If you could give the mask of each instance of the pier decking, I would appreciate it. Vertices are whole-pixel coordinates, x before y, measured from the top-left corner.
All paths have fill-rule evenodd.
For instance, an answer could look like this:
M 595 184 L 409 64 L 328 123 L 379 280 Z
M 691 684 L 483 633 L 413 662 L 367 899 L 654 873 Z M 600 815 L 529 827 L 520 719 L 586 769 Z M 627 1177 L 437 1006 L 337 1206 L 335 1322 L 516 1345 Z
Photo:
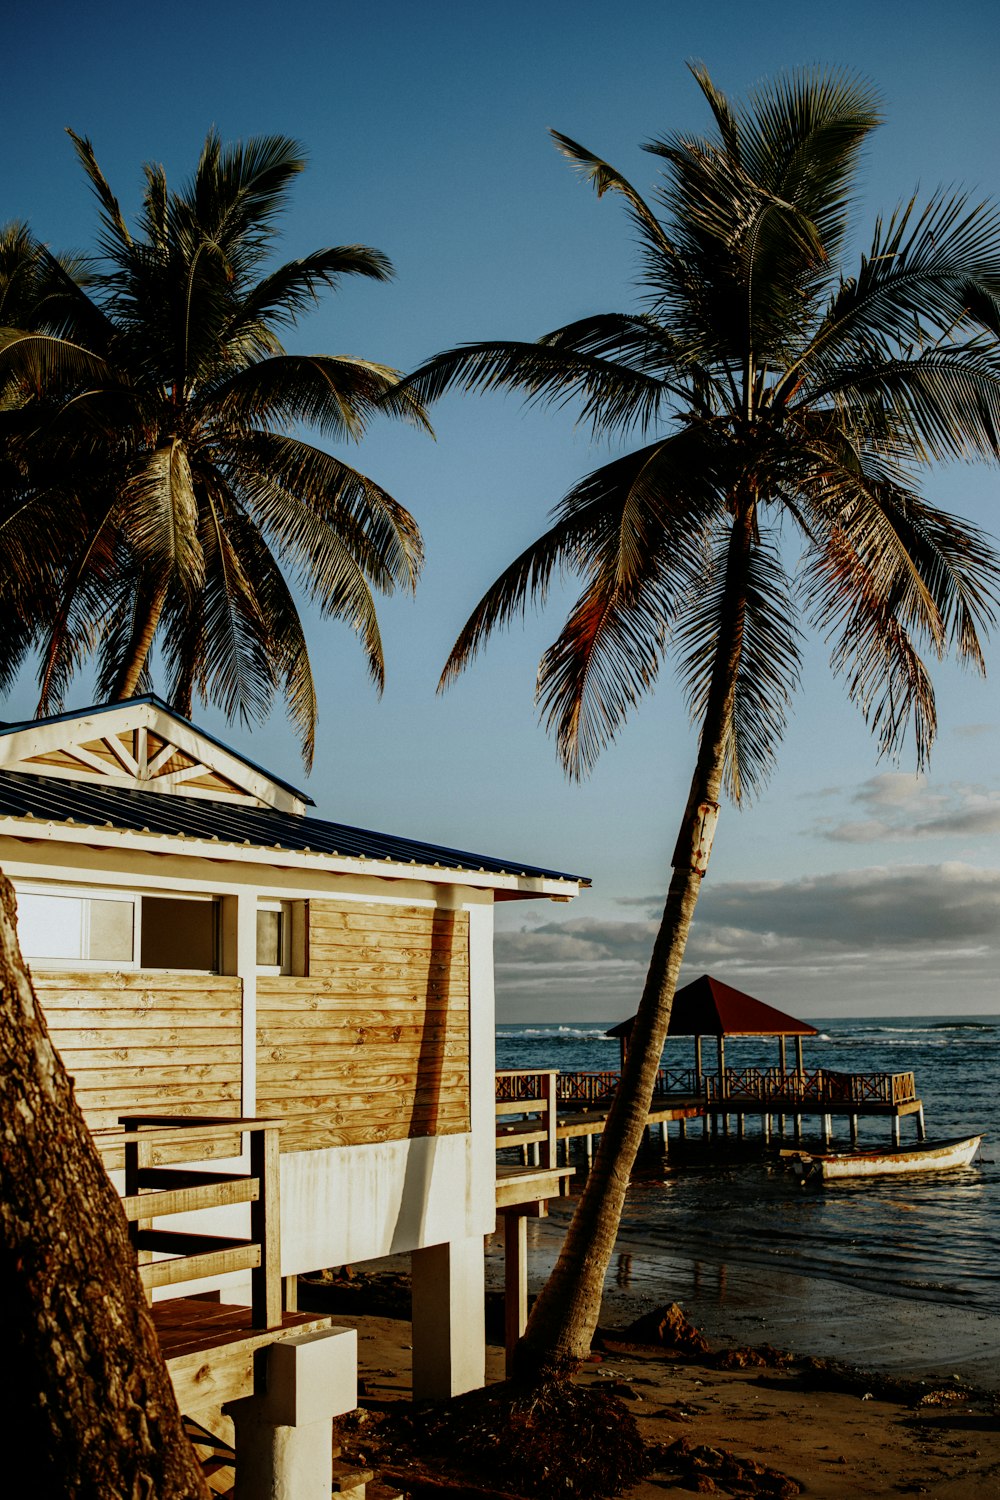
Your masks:
M 924 1140 L 924 1116 L 913 1073 L 846 1073 L 828 1069 L 726 1068 L 713 1072 L 679 1069 L 660 1069 L 646 1125 L 661 1127 L 665 1146 L 669 1122 L 677 1121 L 681 1139 L 686 1135 L 688 1120 L 700 1119 L 706 1139 L 733 1133 L 743 1140 L 748 1118 L 758 1122 L 760 1135 L 768 1143 L 774 1134 L 802 1139 L 804 1118 L 815 1117 L 824 1143 L 832 1140 L 834 1119 L 846 1120 L 852 1144 L 857 1144 L 861 1118 L 888 1119 L 894 1145 L 900 1142 L 900 1120 L 914 1114 L 918 1139 Z M 546 1142 L 549 1162 L 568 1162 L 570 1141 L 582 1137 L 589 1162 L 595 1136 L 600 1136 L 621 1077 L 618 1072 L 560 1073 L 555 1070 L 503 1070 L 496 1074 L 497 1148 L 521 1147 L 526 1169 L 529 1157 L 537 1170 L 541 1162 L 540 1145 Z M 555 1101 L 552 1113 L 542 1102 L 551 1097 Z M 497 1171 L 516 1173 L 516 1169 L 501 1165 Z

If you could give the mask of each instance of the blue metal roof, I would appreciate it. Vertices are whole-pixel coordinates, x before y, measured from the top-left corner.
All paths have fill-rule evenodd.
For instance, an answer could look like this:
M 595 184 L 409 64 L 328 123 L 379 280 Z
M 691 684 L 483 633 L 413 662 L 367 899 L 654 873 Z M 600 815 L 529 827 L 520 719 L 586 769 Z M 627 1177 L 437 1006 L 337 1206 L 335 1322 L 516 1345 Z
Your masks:
M 497 858 L 275 810 L 179 795 L 96 785 L 88 782 L 0 770 L 0 815 L 138 832 L 270 849 L 440 867 L 453 870 L 563 880 L 589 885 L 589 878 L 529 865 L 517 860 Z

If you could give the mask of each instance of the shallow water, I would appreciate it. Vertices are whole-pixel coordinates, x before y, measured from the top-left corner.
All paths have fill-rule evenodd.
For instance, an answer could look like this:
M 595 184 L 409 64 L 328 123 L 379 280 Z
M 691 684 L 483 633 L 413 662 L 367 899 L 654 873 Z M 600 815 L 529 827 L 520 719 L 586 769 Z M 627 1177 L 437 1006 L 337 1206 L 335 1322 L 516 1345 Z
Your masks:
M 806 1192 L 789 1176 L 759 1162 L 670 1163 L 630 1190 L 619 1241 L 621 1256 L 609 1274 L 609 1293 L 617 1284 L 642 1301 L 653 1301 L 667 1284 L 709 1313 L 725 1303 L 732 1322 L 759 1322 L 755 1298 L 791 1333 L 798 1319 L 856 1314 L 853 1338 L 864 1338 L 865 1318 L 878 1324 L 892 1301 L 891 1325 L 907 1324 L 910 1355 L 926 1333 L 927 1348 L 939 1348 L 939 1334 L 953 1335 L 959 1350 L 978 1329 L 977 1364 L 990 1363 L 990 1343 L 1000 1331 L 1000 1230 L 1000 1098 L 995 1086 L 1000 1064 L 1000 1017 L 823 1021 L 819 1037 L 804 1039 L 805 1066 L 860 1072 L 914 1072 L 930 1138 L 985 1133 L 982 1158 L 970 1168 L 937 1174 L 845 1182 Z M 616 1069 L 619 1048 L 595 1026 L 508 1027 L 498 1028 L 497 1067 L 559 1067 L 562 1071 Z M 727 1064 L 737 1067 L 776 1064 L 777 1042 L 733 1039 L 727 1045 Z M 889 1124 L 883 1120 L 861 1120 L 862 1144 L 889 1143 Z M 692 1063 L 691 1041 L 670 1042 L 664 1063 L 682 1068 Z M 835 1122 L 836 1144 L 847 1144 L 847 1122 Z M 903 1142 L 916 1138 L 915 1121 L 902 1121 Z

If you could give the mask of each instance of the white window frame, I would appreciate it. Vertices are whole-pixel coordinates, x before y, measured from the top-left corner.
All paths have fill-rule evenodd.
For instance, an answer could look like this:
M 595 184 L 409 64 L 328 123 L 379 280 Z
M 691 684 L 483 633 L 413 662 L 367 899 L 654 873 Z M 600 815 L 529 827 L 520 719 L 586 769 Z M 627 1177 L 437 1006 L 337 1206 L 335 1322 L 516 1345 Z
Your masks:
M 176 890 L 130 890 L 108 887 L 14 879 L 15 895 L 39 895 L 74 899 L 120 901 L 131 904 L 133 911 L 133 935 L 132 958 L 115 960 L 83 958 L 62 959 L 36 955 L 25 955 L 27 962 L 39 970 L 114 972 L 146 972 L 152 974 L 186 973 L 191 974 L 217 974 L 221 972 L 221 897 L 211 893 Z M 143 965 L 140 960 L 142 949 L 142 906 L 144 898 L 214 903 L 217 907 L 215 939 L 216 943 L 216 966 L 211 969 L 197 969 Z
M 292 939 L 293 901 L 285 899 L 258 898 L 256 912 L 276 911 L 281 915 L 280 932 L 280 946 L 279 963 L 275 965 L 256 965 L 257 975 L 270 976 L 287 976 L 293 974 L 292 957 Z

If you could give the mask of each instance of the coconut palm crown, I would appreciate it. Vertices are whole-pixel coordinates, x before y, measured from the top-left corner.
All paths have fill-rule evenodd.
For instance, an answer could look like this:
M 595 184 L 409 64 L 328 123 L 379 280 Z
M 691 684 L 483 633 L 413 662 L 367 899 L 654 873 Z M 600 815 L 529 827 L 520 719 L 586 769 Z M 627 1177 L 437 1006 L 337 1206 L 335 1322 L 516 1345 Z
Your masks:
M 643 310 L 586 317 L 530 343 L 480 342 L 442 353 L 409 380 L 427 401 L 450 388 L 523 390 L 532 400 L 560 405 L 576 401 L 595 434 L 637 435 L 638 445 L 584 477 L 554 509 L 552 526 L 502 573 L 468 620 L 445 669 L 445 682 L 467 665 L 491 631 L 544 592 L 556 568 L 583 576 L 585 591 L 539 668 L 538 699 L 570 772 L 587 771 L 637 699 L 652 687 L 667 647 L 674 647 L 696 721 L 703 710 L 725 596 L 725 564 L 734 518 L 750 517 L 747 633 L 726 749 L 727 781 L 737 795 L 758 783 L 770 764 L 798 667 L 795 621 L 799 614 L 834 639 L 832 662 L 890 753 L 911 725 L 922 764 L 935 730 L 934 696 L 918 647 L 939 656 L 949 645 L 981 669 L 979 631 L 988 617 L 992 549 L 973 528 L 929 505 L 914 488 L 915 471 L 928 460 L 995 456 L 1000 438 L 1000 214 L 961 195 L 937 194 L 922 208 L 913 200 L 877 222 L 871 248 L 852 275 L 843 266 L 859 151 L 880 117 L 875 92 L 853 77 L 794 75 L 760 89 L 744 108 L 731 104 L 697 67 L 693 70 L 718 127 L 715 136 L 669 135 L 646 145 L 664 168 L 652 208 L 614 168 L 558 132 L 555 142 L 598 192 L 621 195 L 638 233 Z M 790 573 L 778 538 L 783 525 L 802 540 L 801 566 Z
M 538 702 L 569 773 L 584 774 L 673 652 L 699 732 L 694 774 L 672 857 L 667 896 L 623 1071 L 598 1153 L 556 1266 L 536 1304 L 517 1355 L 523 1372 L 559 1372 L 588 1350 L 631 1169 L 647 1118 L 676 986 L 724 785 L 737 800 L 758 788 L 771 768 L 798 675 L 800 627 L 811 624 L 832 642 L 832 664 L 877 735 L 880 751 L 896 755 L 912 729 L 918 765 L 925 761 L 935 730 L 934 693 L 924 657 L 952 650 L 981 671 L 983 630 L 993 619 L 999 561 L 984 534 L 932 505 L 916 488 L 917 472 L 931 461 L 997 458 L 1000 439 L 1000 218 L 996 206 L 945 192 L 904 204 L 875 224 L 871 249 L 848 271 L 847 242 L 860 150 L 879 120 L 878 98 L 866 82 L 843 74 L 797 73 L 761 86 L 743 105 L 729 102 L 700 67 L 692 70 L 715 120 L 712 135 L 670 134 L 647 144 L 662 170 L 651 204 L 614 168 L 562 134 L 554 141 L 598 192 L 621 196 L 638 237 L 642 293 L 640 310 L 587 317 L 530 342 L 478 342 L 439 354 L 409 378 L 425 401 L 451 388 L 519 390 L 540 404 L 576 404 L 595 433 L 635 444 L 581 479 L 556 506 L 550 525 L 499 577 L 473 611 L 443 671 L 445 684 L 475 656 L 492 631 L 544 596 L 555 571 L 578 575 L 583 589 L 538 671 Z
M 23 623 L 0 650 L 0 678 L 9 683 L 30 646 L 41 649 L 39 713 L 55 710 L 81 660 L 97 651 L 100 692 L 111 699 L 129 697 L 148 677 L 151 648 L 160 643 L 173 705 L 188 713 L 195 692 L 235 716 L 260 716 L 282 690 L 309 762 L 314 744 L 317 699 L 294 587 L 359 634 L 373 681 L 381 688 L 385 667 L 373 593 L 414 587 L 422 559 L 421 535 L 411 515 L 367 475 L 299 436 L 304 427 L 337 442 L 358 440 L 377 413 L 429 428 L 420 402 L 390 367 L 354 356 L 288 354 L 278 336 L 346 275 L 388 280 L 392 265 L 381 252 L 358 244 L 327 248 L 274 267 L 275 225 L 305 159 L 295 141 L 272 136 L 226 147 L 210 133 L 192 180 L 181 192 L 170 191 L 162 168 L 148 165 L 137 226 L 131 230 L 87 140 L 72 137 L 99 203 L 101 232 L 86 291 L 73 276 L 45 258 L 45 295 L 31 314 L 0 333 L 0 436 L 7 479 L 0 503 L 0 556 L 7 579 L 5 612 Z M 24 579 L 31 579 L 32 616 L 25 625 Z

